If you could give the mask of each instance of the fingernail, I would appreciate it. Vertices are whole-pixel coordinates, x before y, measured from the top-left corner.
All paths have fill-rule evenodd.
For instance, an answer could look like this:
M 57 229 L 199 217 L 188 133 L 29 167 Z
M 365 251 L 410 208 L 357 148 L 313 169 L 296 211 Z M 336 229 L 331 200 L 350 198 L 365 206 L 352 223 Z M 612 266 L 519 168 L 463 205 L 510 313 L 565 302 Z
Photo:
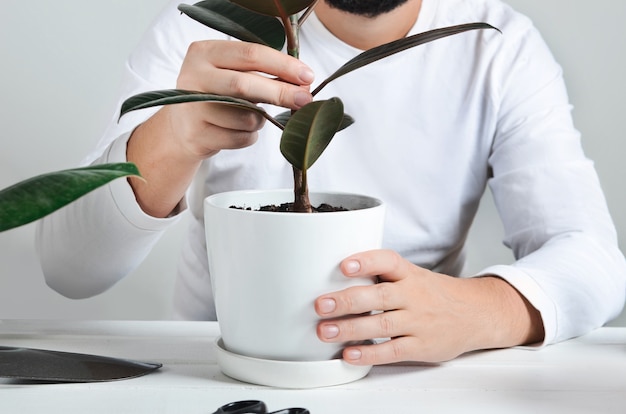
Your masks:
M 326 339 L 331 339 L 336 338 L 339 334 L 339 329 L 337 325 L 323 325 L 321 329 L 322 336 Z
M 321 299 L 319 303 L 319 308 L 321 312 L 325 314 L 334 312 L 336 308 L 336 303 L 334 299 Z
M 362 352 L 358 349 L 350 349 L 345 352 L 344 357 L 345 359 L 353 361 L 358 360 L 362 357 Z
M 294 97 L 294 102 L 297 107 L 302 107 L 311 102 L 312 98 L 310 94 L 310 93 L 302 91 L 296 93 Z
M 313 82 L 315 78 L 314 72 L 308 68 L 304 67 L 301 71 L 299 75 L 300 80 L 306 84 L 309 84 Z
M 361 267 L 359 262 L 358 261 L 350 260 L 352 261 L 348 261 L 345 265 L 345 268 L 348 274 L 352 274 L 356 273 L 361 270 L 360 269 Z

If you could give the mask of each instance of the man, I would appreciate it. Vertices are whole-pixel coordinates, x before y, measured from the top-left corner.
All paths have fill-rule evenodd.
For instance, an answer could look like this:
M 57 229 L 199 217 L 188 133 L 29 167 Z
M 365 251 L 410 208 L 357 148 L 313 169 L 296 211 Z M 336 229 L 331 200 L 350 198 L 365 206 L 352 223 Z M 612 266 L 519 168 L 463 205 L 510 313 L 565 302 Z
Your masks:
M 264 104 L 276 114 L 277 106 L 296 109 L 311 101 L 309 87 L 362 50 L 432 28 L 485 20 L 503 31 L 473 31 L 426 45 L 356 71 L 330 85 L 323 94 L 341 97 L 357 124 L 341 133 L 310 173 L 311 188 L 366 193 L 385 200 L 389 207 L 384 250 L 360 253 L 346 259 L 341 266 L 346 277 L 380 277 L 381 284 L 325 294 L 314 303 L 321 320 L 317 330 L 321 341 L 344 341 L 390 336 L 391 340 L 381 344 L 345 348 L 343 357 L 352 364 L 379 364 L 406 360 L 443 361 L 473 350 L 557 342 L 590 331 L 618 314 L 624 303 L 626 268 L 592 163 L 585 158 L 571 117 L 560 69 L 530 21 L 497 0 L 322 0 L 303 28 L 301 61 L 264 47 L 236 42 L 178 15 L 175 2 L 168 6 L 129 61 L 122 99 L 139 92 L 173 87 L 236 96 Z M 180 317 L 195 319 L 215 318 L 203 242 L 202 199 L 209 194 L 233 189 L 290 187 L 290 169 L 278 151 L 277 130 L 253 113 L 211 104 L 172 105 L 153 111 L 134 113 L 112 123 L 89 162 L 133 161 L 146 180 L 118 181 L 44 220 L 39 229 L 39 248 L 48 284 L 69 297 L 87 297 L 106 290 L 138 264 L 165 229 L 188 204 L 193 217 L 189 238 L 183 251 L 175 297 Z M 504 224 L 506 244 L 514 249 L 516 263 L 493 266 L 470 278 L 450 277 L 463 275 L 463 244 L 485 186 L 489 184 Z M 358 316 L 373 310 L 387 311 L 368 316 Z

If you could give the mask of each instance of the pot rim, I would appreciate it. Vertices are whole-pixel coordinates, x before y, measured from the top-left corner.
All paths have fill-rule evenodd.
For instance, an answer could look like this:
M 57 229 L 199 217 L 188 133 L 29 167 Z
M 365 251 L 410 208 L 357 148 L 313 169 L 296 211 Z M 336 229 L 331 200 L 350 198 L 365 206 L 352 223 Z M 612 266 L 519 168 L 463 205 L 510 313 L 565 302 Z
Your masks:
M 224 209 L 230 209 L 231 202 L 223 204 L 216 201 L 225 198 L 234 198 L 238 196 L 246 197 L 253 197 L 264 195 L 280 197 L 277 201 L 265 201 L 259 204 L 279 203 L 288 202 L 293 200 L 293 189 L 244 189 L 242 190 L 230 190 L 209 195 L 205 197 L 204 202 L 205 207 L 209 206 L 213 208 Z M 385 203 L 379 198 L 367 195 L 357 193 L 337 191 L 310 191 L 309 194 L 312 199 L 312 204 L 319 204 L 319 201 L 315 201 L 315 197 L 322 197 L 326 196 L 361 200 L 362 203 L 368 203 L 364 207 L 352 208 L 345 211 L 338 211 L 323 213 L 324 214 L 344 214 L 356 211 L 365 210 L 384 207 Z M 259 206 L 250 204 L 250 209 L 231 210 L 245 213 L 268 214 L 287 214 L 292 215 L 298 213 L 290 212 L 281 212 L 259 211 L 254 209 Z

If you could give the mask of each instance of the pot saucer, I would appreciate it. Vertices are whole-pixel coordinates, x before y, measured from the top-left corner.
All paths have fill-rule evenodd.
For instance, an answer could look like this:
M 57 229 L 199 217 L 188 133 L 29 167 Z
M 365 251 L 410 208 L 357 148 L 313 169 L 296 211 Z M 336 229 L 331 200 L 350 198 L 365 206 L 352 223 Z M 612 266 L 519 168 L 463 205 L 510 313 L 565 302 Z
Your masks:
M 261 359 L 235 354 L 225 349 L 222 339 L 218 337 L 215 342 L 216 358 L 222 372 L 229 377 L 241 381 L 254 384 L 281 388 L 300 389 L 324 387 L 343 384 L 355 381 L 364 377 L 368 374 L 373 366 L 359 366 L 351 365 L 340 359 L 321 361 L 285 361 Z

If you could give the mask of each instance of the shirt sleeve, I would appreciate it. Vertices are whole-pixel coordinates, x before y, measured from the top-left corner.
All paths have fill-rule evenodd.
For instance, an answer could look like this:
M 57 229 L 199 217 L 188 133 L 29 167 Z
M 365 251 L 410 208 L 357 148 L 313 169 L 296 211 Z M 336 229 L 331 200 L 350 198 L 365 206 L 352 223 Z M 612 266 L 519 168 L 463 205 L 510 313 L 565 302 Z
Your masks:
M 96 190 L 40 221 L 36 231 L 36 244 L 44 276 L 48 285 L 63 295 L 73 298 L 85 298 L 104 292 L 137 267 L 147 255 L 167 228 L 177 221 L 177 217 L 162 219 L 151 217 L 142 211 L 127 180 L 119 179 Z M 181 17 L 176 7 L 179 2 L 171 1 L 157 18 L 125 65 L 119 99 L 108 126 L 95 149 L 84 160 L 84 165 L 121 162 L 126 162 L 126 144 L 133 130 L 158 110 L 154 108 L 130 113 L 119 119 L 119 109 L 124 100 L 137 93 L 158 89 L 167 89 L 175 87 L 177 75 L 190 42 L 200 35 L 194 31 L 203 26 L 190 24 Z M 186 208 L 183 200 L 179 210 Z
M 573 126 L 571 111 L 561 70 L 536 30 L 532 29 L 512 41 L 507 50 L 503 51 L 495 65 L 500 65 L 499 120 L 490 158 L 491 177 L 489 184 L 505 230 L 505 243 L 514 253 L 516 262 L 511 265 L 500 265 L 487 268 L 479 273 L 496 275 L 508 281 L 540 311 L 545 329 L 544 345 L 584 334 L 602 325 L 619 314 L 624 304 L 626 288 L 626 262 L 618 247 L 616 232 L 592 161 L 585 157 L 579 134 Z
M 119 179 L 106 186 L 92 192 L 73 203 L 45 218 L 38 223 L 36 233 L 36 244 L 46 282 L 50 287 L 65 296 L 77 299 L 90 297 L 104 292 L 133 270 L 140 264 L 170 225 L 177 221 L 178 217 L 158 219 L 145 214 L 136 201 L 132 189 L 126 179 Z M 115 141 L 95 163 L 124 162 L 126 143 L 129 133 Z

